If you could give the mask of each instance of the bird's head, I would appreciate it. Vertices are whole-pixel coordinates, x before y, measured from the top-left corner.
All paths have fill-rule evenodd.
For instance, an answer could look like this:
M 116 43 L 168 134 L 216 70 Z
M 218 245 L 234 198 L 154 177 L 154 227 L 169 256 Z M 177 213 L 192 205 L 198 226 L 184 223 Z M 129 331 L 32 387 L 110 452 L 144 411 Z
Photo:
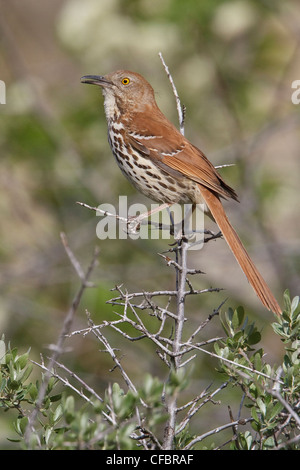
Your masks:
M 139 74 L 137 73 L 125 70 L 119 70 L 103 76 L 93 75 L 86 75 L 81 78 L 82 83 L 92 84 L 101 86 L 105 101 L 105 107 L 106 115 L 108 120 L 112 119 L 115 112 L 122 113 L 136 111 L 143 111 L 144 107 L 155 103 L 154 91 L 150 84 Z

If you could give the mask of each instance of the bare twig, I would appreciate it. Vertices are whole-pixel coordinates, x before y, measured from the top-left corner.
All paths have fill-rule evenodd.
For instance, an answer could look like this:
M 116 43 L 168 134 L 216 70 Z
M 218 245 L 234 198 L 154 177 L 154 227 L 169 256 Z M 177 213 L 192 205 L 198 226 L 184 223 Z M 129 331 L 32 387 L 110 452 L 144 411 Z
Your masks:
M 100 209 L 99 207 L 91 206 L 85 203 L 77 201 L 77 204 L 94 211 L 102 215 L 115 218 L 120 221 L 125 222 L 127 225 L 128 221 L 128 218 L 122 217 L 116 214 L 111 213 L 105 210 Z
M 167 75 L 172 87 L 176 102 L 177 109 L 179 121 L 180 131 L 183 136 L 184 134 L 184 128 L 185 112 L 186 110 L 184 106 L 182 108 L 179 96 L 173 79 L 169 71 L 169 69 L 164 60 L 161 52 L 159 52 L 159 56 L 163 65 Z
M 249 367 L 226 358 L 218 355 L 212 352 L 208 351 L 204 349 L 198 345 L 194 344 L 191 348 L 199 350 L 207 354 L 220 360 L 224 362 L 228 365 L 232 367 L 241 375 L 248 379 L 252 379 L 253 381 L 253 376 L 245 374 L 242 373 L 244 372 L 237 370 L 240 368 L 242 369 L 266 378 L 273 382 L 275 382 L 279 380 L 275 377 L 273 377 L 257 370 L 252 367 L 253 366 Z M 285 383 L 282 381 L 278 381 L 282 384 Z M 188 345 L 188 342 L 183 344 Z
M 146 296 L 150 298 L 163 296 L 176 297 L 177 295 L 177 290 L 161 290 L 157 291 L 154 291 L 150 292 L 150 291 L 130 293 L 128 295 L 128 299 L 130 300 L 134 298 L 142 297 Z M 221 288 L 205 288 L 207 289 L 188 290 L 184 292 L 185 296 L 194 294 L 194 295 L 207 293 L 214 292 L 219 292 L 225 289 Z M 121 297 L 116 297 L 106 302 L 114 304 L 117 303 L 123 298 Z M 142 305 L 140 305 L 139 308 L 142 308 Z
M 91 327 L 91 331 L 100 341 L 104 346 L 106 350 L 109 354 L 119 369 L 125 382 L 130 390 L 137 394 L 137 390 L 133 383 L 128 376 L 115 353 L 115 352 L 114 348 L 112 348 L 108 341 L 98 328 L 96 328 L 93 322 L 90 317 L 90 315 L 88 311 L 86 311 L 88 319 L 88 322 Z
M 85 275 L 82 274 L 83 270 L 78 267 L 80 263 L 76 260 L 74 254 L 70 255 L 71 251 L 68 245 L 66 245 L 66 239 L 65 235 L 62 235 L 62 240 L 68 255 L 72 260 L 72 264 L 76 266 L 76 271 L 79 275 L 81 282 L 80 287 L 72 302 L 71 306 L 65 317 L 63 325 L 56 344 L 51 347 L 53 351 L 48 364 L 44 379 L 40 387 L 35 406 L 28 418 L 28 422 L 25 433 L 25 441 L 28 446 L 30 446 L 30 438 L 34 430 L 36 420 L 44 399 L 49 381 L 52 375 L 52 370 L 58 358 L 64 351 L 63 347 L 66 337 L 70 332 L 73 320 L 81 299 L 84 291 L 89 285 L 88 281 L 92 272 L 94 269 L 97 261 L 98 253 L 98 249 L 95 250 L 93 257 Z
M 228 383 L 229 382 L 225 382 L 220 386 L 213 392 L 207 396 L 207 388 L 204 392 L 204 393 L 197 397 L 190 403 L 189 402 L 188 406 L 192 405 L 189 411 L 182 421 L 181 421 L 177 427 L 176 433 L 177 435 L 185 429 L 185 428 L 190 422 L 192 418 L 206 403 L 211 402 L 213 401 L 213 397 L 219 393 L 222 390 L 227 387 Z M 199 404 L 197 403 L 204 398 L 204 400 Z
M 210 436 L 216 434 L 234 426 L 243 425 L 247 424 L 249 422 L 253 421 L 253 418 L 248 418 L 246 419 L 240 419 L 223 425 L 215 428 L 212 430 L 199 436 L 198 436 L 189 442 L 189 444 L 184 447 L 184 450 L 188 450 L 190 449 L 196 444 L 200 442 Z
M 39 367 L 48 373 L 53 377 L 57 378 L 61 383 L 72 390 L 91 405 L 94 406 L 94 404 L 91 399 L 84 394 L 82 390 L 77 389 L 74 385 L 72 385 L 68 379 L 60 375 L 54 370 L 50 370 L 45 366 L 44 361 L 38 362 L 32 360 L 31 362 Z M 85 389 L 94 397 L 101 402 L 104 400 L 85 382 L 76 374 L 70 370 L 64 365 L 54 360 L 56 366 L 62 369 L 68 373 L 72 377 L 76 379 L 83 387 Z M 106 413 L 102 410 L 101 412 L 104 417 L 108 421 L 113 425 L 116 425 L 116 422 Z M 52 358 L 48 358 L 49 360 Z

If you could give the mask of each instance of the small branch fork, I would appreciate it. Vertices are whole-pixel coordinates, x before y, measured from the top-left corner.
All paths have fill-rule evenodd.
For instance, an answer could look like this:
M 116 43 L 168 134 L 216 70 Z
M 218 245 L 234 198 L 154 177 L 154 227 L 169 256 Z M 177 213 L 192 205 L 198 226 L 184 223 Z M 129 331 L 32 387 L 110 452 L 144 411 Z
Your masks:
M 132 342 L 149 339 L 155 347 L 158 356 L 167 367 L 170 374 L 176 373 L 196 358 L 198 353 L 205 353 L 217 358 L 223 359 L 203 348 L 223 338 L 215 337 L 200 341 L 198 337 L 218 313 L 224 302 L 203 321 L 197 327 L 193 328 L 187 339 L 183 341 L 183 327 L 187 320 L 185 316 L 185 299 L 191 295 L 198 295 L 221 291 L 221 289 L 208 289 L 198 290 L 193 288 L 192 283 L 188 277 L 201 274 L 200 270 L 188 269 L 187 264 L 187 256 L 188 244 L 184 240 L 169 249 L 169 256 L 161 254 L 162 259 L 166 261 L 169 268 L 175 270 L 177 290 L 168 290 L 128 293 L 124 286 L 116 286 L 113 290 L 118 294 L 106 303 L 122 308 L 115 311 L 116 319 L 109 321 L 105 320 L 99 324 L 95 324 L 87 311 L 88 327 L 68 333 L 68 338 L 79 334 L 85 336 L 92 333 L 102 344 L 114 363 L 114 369 L 118 369 L 129 390 L 137 394 L 137 389 L 122 364 L 122 357 L 118 357 L 118 352 L 109 342 L 106 330 L 112 329 L 126 339 Z M 162 442 L 148 430 L 144 429 L 141 417 L 140 408 L 148 409 L 148 405 L 140 398 L 139 404 L 136 408 L 136 414 L 138 425 L 136 431 L 132 434 L 132 438 L 139 441 L 144 448 L 148 449 L 152 446 L 157 449 L 171 450 L 174 445 L 175 438 L 184 430 L 202 407 L 210 403 L 217 404 L 215 398 L 229 383 L 225 382 L 214 390 L 210 390 L 211 385 L 204 390 L 192 400 L 182 405 L 177 405 L 177 392 L 168 395 L 165 389 L 162 399 L 169 417 L 166 425 Z M 195 443 L 200 442 L 211 435 L 222 431 L 231 427 L 235 429 L 239 425 L 245 425 L 249 420 L 237 419 L 195 438 Z M 146 325 L 145 318 L 150 315 L 156 320 L 151 326 L 151 332 Z M 70 386 L 68 380 L 56 374 L 66 386 Z M 67 372 L 69 371 L 56 361 L 56 366 Z M 253 375 L 253 367 L 243 367 Z M 95 392 L 85 387 L 88 393 L 95 397 Z M 78 377 L 68 372 L 75 380 L 80 381 Z M 136 334 L 129 333 L 128 325 Z M 81 390 L 79 395 L 88 400 Z M 111 415 L 107 409 L 108 420 L 111 420 Z M 231 361 L 227 360 L 233 366 L 238 366 Z M 170 323 L 173 333 L 170 337 Z M 175 260 L 171 260 L 170 255 L 175 256 Z M 191 448 L 191 442 L 186 448 Z M 173 304 L 174 312 L 171 306 Z

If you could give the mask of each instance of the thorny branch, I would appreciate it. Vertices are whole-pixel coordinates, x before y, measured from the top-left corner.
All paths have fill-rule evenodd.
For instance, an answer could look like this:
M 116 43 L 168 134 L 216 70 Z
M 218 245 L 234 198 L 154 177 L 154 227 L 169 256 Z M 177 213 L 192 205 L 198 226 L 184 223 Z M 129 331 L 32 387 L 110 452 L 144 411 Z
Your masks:
M 67 254 L 77 273 L 81 281 L 80 287 L 72 302 L 71 306 L 65 317 L 63 325 L 56 344 L 50 346 L 50 349 L 53 351 L 48 363 L 46 372 L 42 383 L 39 392 L 34 409 L 29 416 L 25 434 L 25 441 L 27 445 L 30 445 L 30 439 L 31 435 L 35 430 L 35 424 L 46 393 L 48 383 L 52 375 L 52 370 L 58 358 L 64 351 L 64 343 L 67 336 L 70 333 L 73 321 L 75 315 L 84 291 L 86 288 L 91 286 L 89 279 L 96 265 L 98 256 L 98 249 L 96 249 L 92 259 L 85 274 L 79 264 L 69 247 L 66 236 L 63 232 L 61 235 L 62 242 Z

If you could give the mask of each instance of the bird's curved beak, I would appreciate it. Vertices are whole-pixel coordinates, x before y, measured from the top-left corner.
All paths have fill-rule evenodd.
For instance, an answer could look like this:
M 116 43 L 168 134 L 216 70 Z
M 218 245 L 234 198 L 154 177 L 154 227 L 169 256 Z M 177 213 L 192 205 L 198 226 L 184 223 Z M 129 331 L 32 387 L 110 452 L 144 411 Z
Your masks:
M 104 87 L 111 86 L 114 84 L 103 76 L 91 75 L 87 75 L 82 77 L 81 78 L 81 83 L 93 84 L 96 85 Z

